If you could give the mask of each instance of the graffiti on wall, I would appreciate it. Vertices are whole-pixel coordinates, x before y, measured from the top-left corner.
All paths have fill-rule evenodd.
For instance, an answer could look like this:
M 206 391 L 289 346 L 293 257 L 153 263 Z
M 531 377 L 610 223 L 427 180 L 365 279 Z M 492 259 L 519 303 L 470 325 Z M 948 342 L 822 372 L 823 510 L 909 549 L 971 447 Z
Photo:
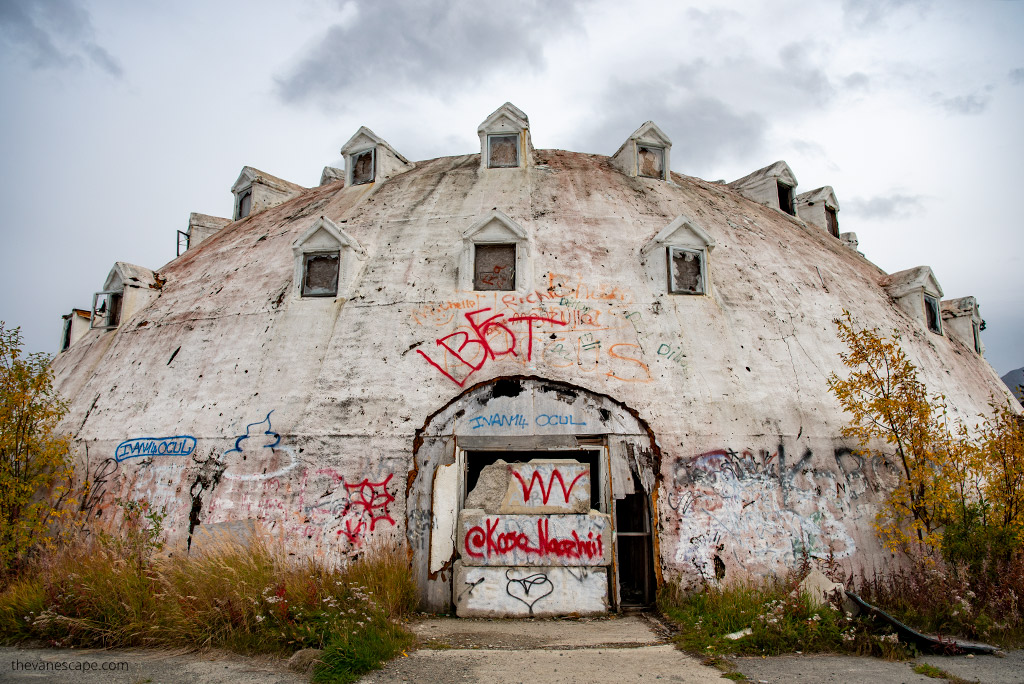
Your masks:
M 188 456 L 194 451 L 196 444 L 196 438 L 188 435 L 181 435 L 172 437 L 152 438 L 136 438 L 123 441 L 116 447 L 114 459 L 118 462 L 133 458 L 152 456 Z
M 225 468 L 223 478 L 244 481 L 255 481 L 279 477 L 294 469 L 299 463 L 293 447 L 282 445 L 281 435 L 275 432 L 271 423 L 272 409 L 263 420 L 246 425 L 245 432 L 235 439 L 233 447 L 223 452 L 221 459 Z
M 538 467 L 533 468 L 528 483 L 521 472 L 521 468 L 509 468 L 513 476 L 518 481 L 522 491 L 522 502 L 512 501 L 513 504 L 524 505 L 540 505 L 547 506 L 553 493 L 560 492 L 561 497 L 556 497 L 554 503 L 563 503 L 568 504 L 574 488 L 580 480 L 589 477 L 589 466 L 579 466 L 572 468 L 568 466 L 558 467 L 550 466 L 546 468 Z M 568 475 L 572 478 L 567 485 L 562 473 L 563 469 L 575 470 L 580 471 L 573 476 L 572 471 Z M 590 494 L 582 485 L 577 496 L 582 496 L 589 500 Z M 546 488 L 542 470 L 549 470 Z M 556 479 L 560 490 L 554 490 Z
M 421 305 L 412 311 L 413 324 L 423 327 L 448 328 L 447 333 L 430 338 L 430 348 L 416 351 L 426 362 L 461 388 L 476 373 L 495 361 L 525 365 L 537 362 L 555 368 L 572 368 L 581 373 L 598 373 L 623 382 L 653 382 L 640 339 L 639 312 L 624 309 L 633 296 L 613 283 L 588 284 L 578 277 L 549 273 L 547 289 L 522 294 L 518 292 L 468 293 L 464 298 Z
M 554 593 L 554 586 L 546 573 L 535 573 L 519 578 L 510 576 L 514 569 L 508 568 L 505 573 L 507 581 L 506 592 L 509 596 L 527 606 L 530 616 L 534 616 L 534 607 L 539 601 Z
M 797 455 L 790 454 L 783 443 L 772 449 L 715 449 L 676 462 L 666 497 L 667 506 L 675 512 L 666 525 L 678 531 L 676 562 L 708 578 L 721 578 L 729 566 L 748 572 L 766 572 L 789 566 L 803 555 L 849 558 L 856 552 L 856 543 L 849 533 L 854 521 L 874 514 L 865 507 L 864 496 L 893 485 L 895 475 L 890 463 L 880 460 L 872 464 L 845 448 L 835 449 L 836 469 L 816 467 L 813 451 L 807 448 Z
M 607 538 L 609 527 L 603 517 L 578 515 L 547 516 L 541 515 L 509 515 L 493 516 L 463 511 L 462 521 L 465 532 L 462 546 L 467 564 L 519 566 L 540 565 L 577 565 L 582 564 L 601 565 L 609 563 Z

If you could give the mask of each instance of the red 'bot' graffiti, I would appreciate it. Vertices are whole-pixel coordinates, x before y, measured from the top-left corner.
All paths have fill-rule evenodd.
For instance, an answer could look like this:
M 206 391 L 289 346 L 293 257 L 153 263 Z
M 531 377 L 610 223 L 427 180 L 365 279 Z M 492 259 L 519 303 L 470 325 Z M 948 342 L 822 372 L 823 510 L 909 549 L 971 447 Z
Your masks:
M 528 484 L 519 473 L 510 467 L 509 469 L 512 473 L 519 481 L 522 488 L 524 502 L 528 502 L 530 498 L 534 484 L 538 484 L 542 497 L 542 503 L 547 506 L 556 478 L 564 495 L 564 503 L 568 503 L 570 494 L 573 488 L 577 482 L 588 474 L 586 471 L 579 473 L 567 487 L 562 475 L 559 470 L 555 469 L 549 478 L 547 488 L 545 489 L 542 475 L 535 469 Z
M 567 325 L 564 321 L 544 316 L 528 315 L 505 318 L 505 314 L 496 314 L 482 321 L 477 321 L 475 317 L 492 310 L 490 307 L 463 313 L 473 333 L 458 331 L 435 340 L 436 345 L 442 347 L 448 355 L 468 371 L 461 381 L 457 379 L 443 366 L 433 360 L 422 350 L 416 350 L 424 359 L 449 379 L 462 388 L 473 373 L 481 369 L 488 360 L 495 360 L 499 357 L 507 355 L 516 356 L 516 336 L 506 323 L 527 322 L 527 330 L 528 340 L 526 358 L 531 361 L 533 348 L 533 322 L 544 322 L 555 325 Z M 496 350 L 494 338 L 505 340 L 505 348 Z

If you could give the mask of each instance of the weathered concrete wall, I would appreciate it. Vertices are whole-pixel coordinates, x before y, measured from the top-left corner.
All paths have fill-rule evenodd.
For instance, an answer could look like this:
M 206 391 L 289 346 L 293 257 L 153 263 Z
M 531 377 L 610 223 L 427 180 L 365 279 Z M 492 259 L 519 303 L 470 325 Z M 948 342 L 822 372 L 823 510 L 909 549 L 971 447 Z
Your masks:
M 839 434 L 844 420 L 826 387 L 828 373 L 843 372 L 832 320 L 846 308 L 863 324 L 897 331 L 930 391 L 947 395 L 954 415 L 971 422 L 1004 387 L 990 366 L 956 339 L 930 333 L 893 303 L 879 284 L 883 272 L 824 232 L 745 199 L 729 188 L 674 174 L 671 183 L 625 177 L 600 156 L 540 150 L 529 168 L 510 173 L 481 173 L 477 154 L 426 161 L 386 182 L 343 188 L 331 183 L 226 227 L 158 271 L 167 280 L 156 299 L 112 331 L 93 330 L 54 362 L 58 387 L 72 402 L 64 425 L 76 435 L 81 471 L 96 483 L 86 507 L 100 520 L 116 518 L 115 498 L 144 498 L 166 507 L 168 532 L 183 541 L 196 526 L 253 520 L 297 553 L 341 560 L 382 539 L 405 539 L 427 604 L 449 606 L 454 593 L 452 556 L 432 549 L 434 535 L 460 553 L 451 524 L 461 504 L 458 483 L 441 488 L 448 500 L 435 502 L 434 473 L 469 448 L 607 448 L 610 505 L 647 467 L 655 513 L 658 568 L 670 578 L 700 574 L 725 580 L 792 567 L 802 550 L 834 554 L 853 569 L 885 562 L 870 525 L 892 473 L 887 464 L 861 461 Z M 530 233 L 532 278 L 522 292 L 477 292 L 458 289 L 463 232 L 496 207 Z M 293 244 L 322 215 L 356 238 L 368 254 L 348 298 L 292 298 Z M 682 214 L 713 238 L 706 296 L 671 295 L 643 269 L 640 248 Z M 503 396 L 496 380 L 529 375 L 522 397 Z M 149 455 L 121 458 L 127 440 L 150 440 Z
M 607 600 L 608 575 L 606 568 L 582 567 L 547 567 L 523 568 L 467 566 L 460 561 L 454 567 L 456 594 L 455 598 L 459 617 L 544 617 L 574 615 L 593 615 L 607 612 L 609 607 Z

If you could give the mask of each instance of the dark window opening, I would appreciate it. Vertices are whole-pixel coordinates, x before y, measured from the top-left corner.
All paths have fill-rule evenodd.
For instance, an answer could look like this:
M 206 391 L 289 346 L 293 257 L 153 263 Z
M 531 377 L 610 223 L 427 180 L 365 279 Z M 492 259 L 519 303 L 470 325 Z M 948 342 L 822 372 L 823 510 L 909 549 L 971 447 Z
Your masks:
M 177 232 L 177 257 L 189 249 L 190 237 L 189 233 L 179 230 Z
M 783 211 L 788 214 L 795 215 L 793 207 L 793 188 L 781 182 L 777 182 L 779 207 Z
M 91 318 L 91 327 L 96 328 L 113 328 L 118 326 L 120 321 L 122 295 L 121 292 L 101 292 L 94 295 L 92 315 Z
M 77 315 L 73 312 L 70 317 L 66 318 L 64 322 L 61 339 L 60 352 L 66 351 L 71 345 L 71 330 L 73 317 Z
M 466 494 L 472 492 L 478 481 L 481 472 L 485 466 L 493 464 L 498 460 L 503 460 L 508 463 L 527 463 L 532 460 L 572 459 L 590 466 L 591 509 L 601 510 L 600 485 L 600 450 L 563 450 L 535 451 L 466 451 Z
M 355 185 L 373 182 L 375 177 L 374 150 L 370 149 L 352 156 L 351 160 L 352 166 L 352 184 Z
M 519 135 L 511 134 L 513 135 L 492 135 L 488 136 L 488 168 L 508 168 L 520 166 L 519 157 Z
M 474 246 L 474 290 L 490 290 L 509 291 L 515 289 L 515 278 L 516 244 L 479 244 Z
M 831 235 L 837 238 L 840 236 L 837 216 L 837 212 L 834 208 L 826 206 L 825 211 L 826 223 L 828 231 Z
M 303 260 L 303 270 L 302 297 L 332 297 L 337 296 L 339 276 L 340 253 L 305 254 Z
M 621 606 L 644 606 L 653 603 L 656 581 L 654 576 L 652 534 L 649 501 L 638 478 L 634 475 L 634 493 L 615 501 L 615 519 L 618 550 L 618 566 Z
M 668 247 L 669 265 L 669 292 L 675 294 L 704 294 L 704 279 L 703 256 L 701 252 L 674 247 Z
M 941 334 L 941 329 L 939 315 L 939 302 L 935 297 L 925 294 L 924 296 L 927 325 L 928 329 L 934 333 Z
M 638 175 L 645 177 L 660 179 L 664 179 L 665 175 L 664 170 L 664 148 L 642 145 L 637 145 L 638 167 Z
M 976 322 L 972 322 L 973 336 L 974 342 L 974 346 L 976 353 L 980 354 L 982 353 L 980 339 L 979 324 Z
M 245 218 L 250 214 L 252 205 L 252 191 L 250 187 L 244 191 L 239 198 L 238 213 L 238 220 Z

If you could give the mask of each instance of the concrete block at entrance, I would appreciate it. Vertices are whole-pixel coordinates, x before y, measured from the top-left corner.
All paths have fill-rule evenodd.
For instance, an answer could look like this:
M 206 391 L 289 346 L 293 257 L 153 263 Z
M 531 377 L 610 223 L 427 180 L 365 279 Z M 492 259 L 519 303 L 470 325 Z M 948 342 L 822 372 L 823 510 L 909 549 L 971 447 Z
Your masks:
M 541 617 L 602 614 L 608 612 L 608 577 L 606 568 L 582 567 L 514 567 L 500 566 L 492 567 L 468 566 L 457 560 L 455 567 L 455 592 L 456 614 L 460 617 Z
M 460 511 L 459 522 L 458 549 L 464 564 L 478 566 L 591 566 L 610 565 L 612 548 L 610 519 L 608 515 L 593 511 L 586 515 L 518 515 L 488 514 L 479 508 Z
M 493 514 L 588 513 L 591 507 L 591 481 L 589 465 L 572 459 L 534 459 L 526 463 L 510 463 L 500 460 L 483 468 L 475 486 L 466 499 L 466 508 L 479 508 Z

